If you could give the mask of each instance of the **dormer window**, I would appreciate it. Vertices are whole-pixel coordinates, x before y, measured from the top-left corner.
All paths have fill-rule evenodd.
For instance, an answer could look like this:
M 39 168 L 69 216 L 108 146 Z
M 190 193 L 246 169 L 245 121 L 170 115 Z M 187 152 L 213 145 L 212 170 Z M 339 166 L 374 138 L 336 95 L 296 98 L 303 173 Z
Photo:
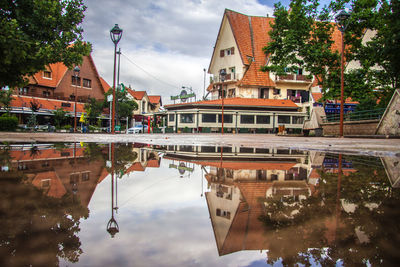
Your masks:
M 234 54 L 234 47 L 229 48 L 220 50 L 220 57 L 222 57 L 232 55 Z
M 43 71 L 43 78 L 50 79 L 52 79 L 52 75 L 51 71 L 45 70 L 47 71 Z

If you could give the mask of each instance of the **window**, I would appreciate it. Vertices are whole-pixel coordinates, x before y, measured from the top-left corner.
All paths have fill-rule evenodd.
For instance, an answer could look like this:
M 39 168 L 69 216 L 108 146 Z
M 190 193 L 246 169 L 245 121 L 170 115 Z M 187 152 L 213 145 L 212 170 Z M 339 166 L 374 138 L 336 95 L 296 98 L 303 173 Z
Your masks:
M 71 81 L 72 85 L 80 86 L 81 82 L 81 78 L 79 77 L 71 76 Z
M 146 111 L 146 101 L 143 100 L 142 103 L 142 113 L 145 113 Z
M 70 174 L 70 184 L 77 184 L 79 181 L 79 173 L 72 173 L 74 174 Z
M 90 172 L 83 172 L 82 175 L 82 179 L 83 183 L 84 181 L 88 181 L 90 177 Z
M 254 115 L 241 115 L 240 118 L 240 123 L 243 124 L 254 124 Z
M 268 99 L 269 97 L 269 89 L 267 88 L 260 88 L 259 91 L 259 98 L 264 99 Z
M 90 88 L 91 88 L 91 80 L 89 79 L 83 79 L 83 87 Z
M 175 114 L 169 114 L 169 118 L 167 119 L 171 122 L 174 122 L 175 118 Z
M 235 93 L 236 89 L 235 91 L 235 87 L 234 89 L 228 89 L 228 98 L 232 98 L 236 96 Z
M 229 55 L 233 55 L 234 53 L 234 47 L 229 48 L 220 50 L 220 57 L 228 56 Z
M 295 124 L 303 124 L 304 120 L 304 117 L 300 116 L 292 116 L 292 123 Z
M 52 73 L 49 71 L 43 71 L 43 78 L 52 79 Z
M 222 147 L 222 152 L 227 153 L 232 153 L 232 147 Z M 217 152 L 221 152 L 221 147 L 218 147 L 217 150 Z
M 41 182 L 41 188 L 49 188 L 50 186 L 51 180 L 49 179 L 42 179 Z
M 241 147 L 240 149 L 240 153 L 254 153 L 254 149 L 253 148 Z
M 290 116 L 278 115 L 278 123 L 289 124 L 290 124 Z
M 268 154 L 269 153 L 269 149 L 257 148 L 256 149 L 256 153 L 264 154 Z
M 297 71 L 297 75 L 303 75 L 303 72 L 302 68 L 299 68 Z
M 270 116 L 265 116 L 259 115 L 255 118 L 257 118 L 256 121 L 257 124 L 270 124 Z
M 71 103 L 63 102 L 61 104 L 62 107 L 71 107 Z
M 22 95 L 27 95 L 29 91 L 30 90 L 26 87 L 22 88 L 19 88 L 19 94 Z
M 183 123 L 193 123 L 193 114 L 181 114 L 180 117 L 180 122 Z
M 205 123 L 215 123 L 216 121 L 216 114 L 202 114 L 202 122 Z
M 224 114 L 224 123 L 232 123 L 233 119 L 233 116 L 229 114 Z M 222 114 L 219 114 L 218 117 L 218 122 L 220 122 L 221 124 L 222 120 Z
M 45 97 L 49 97 L 50 96 L 50 92 L 48 91 L 43 91 L 43 96 Z
M 214 153 L 215 151 L 215 147 L 213 146 L 201 146 L 201 152 L 203 152 Z
M 280 95 L 281 93 L 281 89 L 275 89 L 277 88 L 273 89 L 273 94 L 276 95 Z

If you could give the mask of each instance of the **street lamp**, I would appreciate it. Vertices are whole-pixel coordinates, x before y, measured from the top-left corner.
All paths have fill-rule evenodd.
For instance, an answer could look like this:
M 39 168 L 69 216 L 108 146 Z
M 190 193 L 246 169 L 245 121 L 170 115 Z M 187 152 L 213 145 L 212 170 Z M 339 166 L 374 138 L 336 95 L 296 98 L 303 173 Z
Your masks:
M 344 42 L 344 33 L 348 25 L 347 21 L 350 16 L 346 11 L 342 10 L 335 18 L 336 22 L 341 33 L 342 50 L 341 53 L 341 94 L 340 103 L 341 101 L 340 110 L 340 134 L 339 132 L 340 137 L 343 137 L 343 129 L 344 109 L 344 47 L 345 49 Z
M 222 114 L 221 118 L 222 118 L 221 122 L 222 122 L 221 134 L 224 134 L 224 84 L 223 84 L 225 80 L 226 75 L 226 71 L 227 70 L 223 69 L 220 71 L 221 87 L 222 91 L 221 89 L 222 105 Z
M 73 69 L 75 80 L 75 85 L 74 108 L 74 133 L 78 132 L 77 131 L 77 98 L 77 93 L 78 79 L 80 71 L 80 68 L 77 66 Z
M 121 39 L 123 30 L 120 28 L 119 28 L 118 24 L 114 24 L 116 25 L 110 30 L 110 35 L 111 39 L 115 46 L 114 56 L 114 60 L 113 79 L 113 90 L 112 109 L 112 126 L 111 124 L 112 130 L 112 134 L 115 134 L 115 85 L 116 65 L 116 61 L 117 49 L 117 45 L 120 40 Z

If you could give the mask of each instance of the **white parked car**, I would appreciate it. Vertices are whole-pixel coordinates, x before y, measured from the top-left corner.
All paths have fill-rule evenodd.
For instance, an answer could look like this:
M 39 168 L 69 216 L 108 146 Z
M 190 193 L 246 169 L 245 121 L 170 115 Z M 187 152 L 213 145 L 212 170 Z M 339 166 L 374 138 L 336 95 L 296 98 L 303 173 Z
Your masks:
M 148 131 L 148 126 L 146 125 L 144 125 L 144 127 L 141 125 L 136 125 L 136 126 L 129 128 L 127 132 L 129 134 L 130 134 L 147 133 Z M 144 128 L 144 132 L 143 130 Z

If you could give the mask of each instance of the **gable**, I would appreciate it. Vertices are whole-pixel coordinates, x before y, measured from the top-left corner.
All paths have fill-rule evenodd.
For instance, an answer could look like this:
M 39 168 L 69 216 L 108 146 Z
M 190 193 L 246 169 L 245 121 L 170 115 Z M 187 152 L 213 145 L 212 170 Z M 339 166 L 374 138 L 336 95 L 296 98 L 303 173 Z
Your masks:
M 243 66 L 243 61 L 241 56 L 240 51 L 230 24 L 226 15 L 224 15 L 217 38 L 214 48 L 213 54 L 211 59 L 209 68 L 208 73 L 219 73 L 220 68 L 226 68 L 226 66 L 234 67 L 235 66 Z M 226 56 L 221 57 L 221 50 L 229 49 L 233 47 L 233 54 Z

